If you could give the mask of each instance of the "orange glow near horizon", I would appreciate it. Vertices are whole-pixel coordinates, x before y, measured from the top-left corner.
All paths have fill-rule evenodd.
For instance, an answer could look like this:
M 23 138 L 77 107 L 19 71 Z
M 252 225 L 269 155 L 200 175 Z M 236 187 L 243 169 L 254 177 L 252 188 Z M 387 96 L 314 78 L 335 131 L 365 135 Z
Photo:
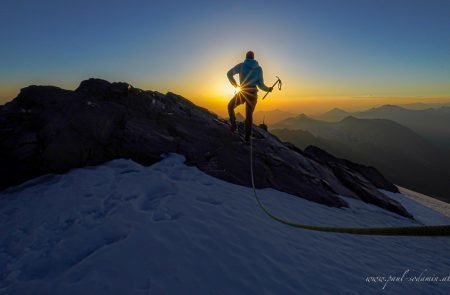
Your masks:
M 314 115 L 326 112 L 334 108 L 339 108 L 349 111 L 358 111 L 387 104 L 393 104 L 402 105 L 416 103 L 432 104 L 435 103 L 446 103 L 450 104 L 450 96 L 403 96 L 399 95 L 385 96 L 357 95 L 343 95 L 345 92 L 352 93 L 350 85 L 345 89 L 340 89 L 332 85 L 319 87 L 318 83 L 295 83 L 295 79 L 285 78 L 281 77 L 283 82 L 283 87 L 281 91 L 275 89 L 264 100 L 260 99 L 266 94 L 261 89 L 258 93 L 259 98 L 256 111 L 268 111 L 278 109 L 296 114 L 305 113 L 309 115 Z M 225 72 L 223 74 L 209 77 L 209 82 L 196 89 L 193 88 L 188 91 L 184 91 L 180 88 L 180 94 L 191 100 L 195 103 L 212 111 L 221 116 L 227 117 L 227 105 L 229 101 L 236 93 L 236 89 L 231 85 L 226 77 Z M 266 85 L 272 85 L 275 79 L 271 79 L 266 77 Z M 244 108 L 241 106 L 236 109 L 236 112 L 244 113 Z M 328 93 L 336 93 L 339 95 L 333 95 Z M 292 84 L 297 85 L 292 88 Z
M 265 84 L 271 86 L 276 80 L 275 76 L 279 75 L 284 84 L 282 90 L 275 89 L 262 101 L 265 91 L 259 91 L 259 98 L 256 111 L 268 111 L 278 109 L 296 114 L 305 113 L 311 115 L 322 113 L 334 108 L 341 108 L 348 111 L 357 111 L 387 104 L 397 104 L 402 105 L 414 103 L 450 103 L 450 87 L 446 84 L 438 83 L 431 85 L 412 85 L 401 82 L 395 83 L 379 83 L 367 81 L 363 84 L 344 79 L 336 80 L 324 77 L 320 79 L 309 77 L 307 68 L 298 70 L 285 63 L 285 59 L 277 61 L 264 56 L 258 60 L 263 69 Z M 175 83 L 176 87 L 166 86 L 171 91 L 176 92 L 191 100 L 195 103 L 225 117 L 227 116 L 227 104 L 236 92 L 236 88 L 231 85 L 226 76 L 227 71 L 237 63 L 242 61 L 242 57 L 219 53 L 212 64 L 209 59 L 203 64 L 199 64 L 195 72 Z M 238 107 L 237 112 L 243 112 L 242 107 Z M 234 76 L 238 82 L 238 77 Z
M 352 88 L 352 85 L 338 86 L 329 83 L 314 81 L 308 81 L 304 79 L 295 79 L 286 75 L 281 77 L 283 84 L 283 90 L 274 89 L 265 100 L 260 99 L 265 95 L 265 91 L 259 91 L 259 98 L 256 111 L 268 111 L 277 109 L 296 114 L 304 113 L 310 115 L 320 114 L 335 108 L 339 108 L 349 111 L 358 111 L 387 104 L 393 104 L 402 105 L 416 103 L 432 104 L 437 103 L 450 103 L 450 96 L 431 96 L 421 95 L 425 92 L 433 93 L 432 89 L 426 89 L 420 92 L 421 96 L 403 96 L 399 95 L 385 96 L 357 95 L 344 95 L 348 93 L 360 93 L 364 90 L 357 87 Z M 204 107 L 221 116 L 227 117 L 227 104 L 237 91 L 229 82 L 226 76 L 226 72 L 230 66 L 223 63 L 217 68 L 210 69 L 216 74 L 210 74 L 205 77 L 193 75 L 169 83 L 156 81 L 151 84 L 144 80 L 136 81 L 127 81 L 134 86 L 146 90 L 152 90 L 164 93 L 170 91 L 183 96 L 200 106 Z M 21 88 L 29 85 L 9 85 L 9 87 L 0 87 L 0 105 L 16 97 Z M 45 81 L 37 81 L 29 84 L 46 85 L 53 85 L 68 89 L 76 89 L 80 81 L 74 83 Z M 270 67 L 264 68 L 266 85 L 271 86 L 276 79 L 267 73 L 276 72 Z M 235 110 L 244 114 L 244 108 L 240 106 Z
M 416 104 L 414 103 L 433 104 L 446 103 L 450 105 L 450 97 L 429 97 L 425 99 L 421 97 L 354 97 L 312 96 L 308 97 L 294 96 L 285 97 L 282 92 L 278 92 L 278 90 L 274 90 L 274 93 L 270 93 L 263 101 L 261 98 L 266 92 L 259 91 L 259 98 L 256 111 L 268 111 L 277 109 L 295 114 L 299 114 L 304 113 L 308 115 L 315 115 L 323 113 L 335 108 L 339 108 L 351 112 L 365 110 L 370 108 L 388 104 L 401 105 Z M 235 92 L 231 91 L 228 96 L 226 95 L 207 96 L 197 97 L 192 96 L 188 98 L 198 105 L 202 106 L 219 115 L 225 117 L 227 116 L 227 106 L 228 102 L 233 96 Z M 235 111 L 244 114 L 244 107 L 240 105 Z

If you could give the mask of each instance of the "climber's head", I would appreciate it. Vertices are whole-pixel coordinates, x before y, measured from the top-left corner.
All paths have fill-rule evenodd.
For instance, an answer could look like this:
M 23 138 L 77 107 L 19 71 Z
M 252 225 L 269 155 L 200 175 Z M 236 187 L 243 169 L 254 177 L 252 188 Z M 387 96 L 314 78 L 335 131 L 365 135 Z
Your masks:
M 254 52 L 252 51 L 248 51 L 246 54 L 246 59 L 254 59 Z

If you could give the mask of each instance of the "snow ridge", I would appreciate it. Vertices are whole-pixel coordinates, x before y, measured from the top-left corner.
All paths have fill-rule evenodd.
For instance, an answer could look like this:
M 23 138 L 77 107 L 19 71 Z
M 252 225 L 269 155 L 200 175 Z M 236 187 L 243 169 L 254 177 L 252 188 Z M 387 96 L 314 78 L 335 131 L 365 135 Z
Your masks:
M 185 164 L 183 155 L 169 154 L 161 161 L 149 167 L 142 166 L 130 160 L 121 159 L 112 161 L 100 166 L 72 170 L 64 175 L 43 176 L 0 194 L 0 294 L 186 294 L 371 294 L 381 292 L 383 284 L 366 282 L 366 276 L 400 274 L 407 270 L 417 275 L 425 270 L 430 274 L 443 275 L 450 269 L 450 263 L 447 259 L 449 238 L 443 237 L 395 237 L 357 236 L 299 230 L 274 222 L 259 209 L 252 196 L 251 189 L 221 181 Z M 332 208 L 270 189 L 257 190 L 265 205 L 276 214 L 297 222 L 345 226 L 397 226 L 450 223 L 449 219 L 399 194 L 387 193 L 401 203 L 416 216 L 418 222 L 351 198 L 345 198 L 350 204 L 349 208 Z M 390 282 L 383 291 L 389 294 L 449 294 L 450 282 L 418 282 L 400 283 Z

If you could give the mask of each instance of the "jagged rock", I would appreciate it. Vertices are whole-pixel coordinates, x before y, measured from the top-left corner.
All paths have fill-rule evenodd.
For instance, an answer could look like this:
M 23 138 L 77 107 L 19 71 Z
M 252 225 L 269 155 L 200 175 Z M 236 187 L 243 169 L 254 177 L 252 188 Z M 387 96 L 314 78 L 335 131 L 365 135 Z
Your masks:
M 347 160 L 337 158 L 317 147 L 313 146 L 308 146 L 305 150 L 306 154 L 317 161 L 331 168 L 333 172 L 342 183 L 352 190 L 359 199 L 366 202 L 371 203 L 383 208 L 394 210 L 398 204 L 398 203 L 392 200 L 386 200 L 385 196 L 379 191 L 373 189 L 373 186 L 393 192 L 399 192 L 396 186 L 385 179 L 375 168 L 357 164 Z
M 259 127 L 260 128 L 267 132 L 268 130 L 268 126 L 265 124 L 263 123 L 258 125 Z
M 323 164 L 330 166 L 335 166 L 348 167 L 352 170 L 356 171 L 372 183 L 375 187 L 389 191 L 397 193 L 399 192 L 398 188 L 393 184 L 386 179 L 380 172 L 373 167 L 371 167 L 355 163 L 348 160 L 344 159 L 337 158 L 325 151 L 315 146 L 308 146 L 305 150 L 306 154 L 317 161 Z
M 31 178 L 50 173 L 63 173 L 69 169 L 90 165 L 97 165 L 116 158 L 130 158 L 146 166 L 159 161 L 162 154 L 173 152 L 184 154 L 188 163 L 211 175 L 232 183 L 250 186 L 250 147 L 243 144 L 239 136 L 230 132 L 228 126 L 216 115 L 171 92 L 165 94 L 137 89 L 126 83 L 111 83 L 98 79 L 90 79 L 82 82 L 75 92 L 49 86 L 32 86 L 22 89 L 18 97 L 0 108 L 0 190 L 19 184 Z M 258 188 L 269 187 L 329 206 L 344 207 L 348 205 L 338 194 L 358 198 L 404 216 L 412 217 L 401 205 L 379 192 L 376 188 L 393 189 L 387 181 L 372 168 L 362 167 L 342 160 L 330 165 L 329 156 L 309 151 L 304 152 L 282 142 L 262 128 L 255 126 L 253 143 L 255 182 Z M 243 130 L 243 123 L 238 127 Z

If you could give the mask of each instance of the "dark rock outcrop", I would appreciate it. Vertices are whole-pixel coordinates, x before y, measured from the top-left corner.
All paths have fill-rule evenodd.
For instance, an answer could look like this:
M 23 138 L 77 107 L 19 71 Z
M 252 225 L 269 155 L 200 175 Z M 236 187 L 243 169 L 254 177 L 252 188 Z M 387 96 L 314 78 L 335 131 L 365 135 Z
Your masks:
M 226 124 L 214 114 L 173 93 L 164 94 L 134 88 L 126 83 L 111 83 L 98 79 L 90 79 L 82 82 L 75 92 L 48 86 L 32 86 L 22 89 L 18 97 L 0 108 L 0 190 L 18 184 L 34 177 L 50 173 L 63 173 L 69 169 L 90 165 L 97 165 L 116 158 L 128 158 L 145 165 L 157 162 L 164 153 L 176 152 L 184 155 L 188 163 L 215 177 L 237 184 L 250 186 L 249 163 L 249 146 L 243 144 L 239 136 L 230 133 Z M 339 195 L 358 198 L 404 216 L 412 217 L 400 204 L 379 192 L 377 188 L 397 190 L 372 168 L 364 168 L 352 163 L 330 160 L 332 156 L 310 151 L 304 152 L 288 144 L 283 143 L 265 130 L 255 126 L 253 143 L 255 180 L 257 188 L 269 187 L 329 206 L 344 207 L 348 205 Z
M 378 188 L 397 193 L 399 192 L 397 187 L 386 179 L 380 172 L 373 167 L 363 165 L 355 163 L 345 159 L 336 158 L 336 157 L 321 149 L 315 146 L 308 146 L 305 150 L 306 154 L 315 160 L 334 169 L 339 169 L 344 170 L 349 168 L 354 171 L 357 172 L 367 179 Z
M 385 179 L 375 168 L 357 164 L 347 160 L 337 158 L 315 146 L 310 146 L 305 149 L 305 153 L 317 161 L 331 168 L 335 176 L 351 190 L 362 200 L 376 205 L 380 207 L 395 210 L 395 206 L 392 207 L 391 202 L 386 200 L 385 196 L 381 192 L 372 190 L 371 186 L 374 185 L 378 188 L 393 192 L 399 192 L 396 186 Z

